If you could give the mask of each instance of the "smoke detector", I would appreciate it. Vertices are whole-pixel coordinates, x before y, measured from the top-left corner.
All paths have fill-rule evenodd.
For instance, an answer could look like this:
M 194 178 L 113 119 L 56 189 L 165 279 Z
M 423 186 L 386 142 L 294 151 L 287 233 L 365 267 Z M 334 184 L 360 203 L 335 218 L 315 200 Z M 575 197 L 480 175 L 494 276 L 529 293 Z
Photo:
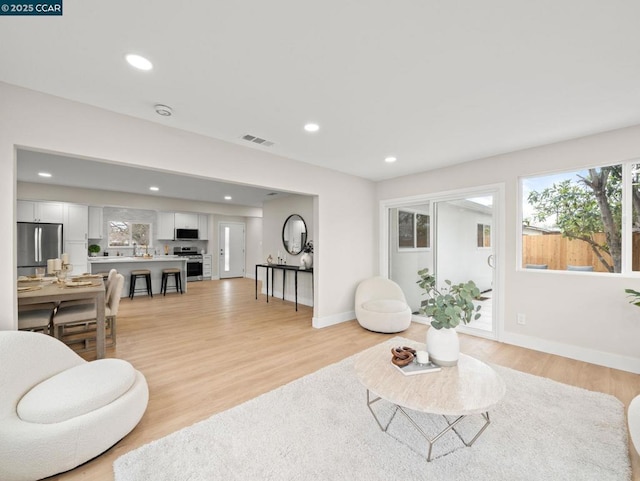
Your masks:
M 171 107 L 161 104 L 156 104 L 154 107 L 156 113 L 161 116 L 167 117 L 171 116 L 173 112 Z

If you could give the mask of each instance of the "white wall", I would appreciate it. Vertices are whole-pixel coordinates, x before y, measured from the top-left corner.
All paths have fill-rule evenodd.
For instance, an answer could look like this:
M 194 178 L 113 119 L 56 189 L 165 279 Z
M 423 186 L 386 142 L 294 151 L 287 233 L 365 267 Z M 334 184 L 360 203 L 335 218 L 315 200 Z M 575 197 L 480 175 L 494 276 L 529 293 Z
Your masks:
M 437 202 L 438 215 L 437 219 L 438 225 L 436 229 L 438 250 L 437 270 L 440 287 L 445 287 L 444 280 L 449 279 L 455 284 L 472 280 L 476 283 L 481 292 L 491 289 L 493 272 L 486 261 L 492 250 L 477 247 L 477 223 L 491 224 L 492 220 L 490 215 L 468 209 L 445 201 Z
M 263 242 L 262 238 L 263 234 L 263 223 L 262 218 L 253 218 L 246 218 L 246 277 L 254 279 L 255 277 L 255 265 L 264 262 L 262 254 L 263 248 Z
M 518 216 L 518 177 L 601 164 L 605 165 L 640 157 L 640 125 L 569 141 L 479 160 L 418 175 L 408 176 L 382 182 L 377 185 L 377 199 L 386 200 L 499 183 L 505 184 L 505 245 L 504 287 L 505 317 L 501 320 L 505 331 L 500 335 L 504 341 L 566 356 L 640 373 L 640 309 L 627 303 L 624 288 L 640 288 L 640 278 L 636 275 L 613 275 L 523 270 L 517 268 Z M 516 313 L 526 314 L 526 325 L 517 325 Z
M 317 196 L 314 201 L 314 241 L 323 249 L 314 255 L 314 266 L 316 270 L 313 326 L 319 327 L 353 318 L 353 294 L 359 281 L 374 274 L 377 270 L 374 264 L 377 242 L 375 235 L 375 188 L 372 182 L 271 154 L 183 131 L 155 123 L 117 114 L 90 106 L 0 83 L 0 160 L 4 173 L 0 180 L 0 219 L 6 225 L 14 225 L 16 192 L 15 149 L 21 147 L 48 151 L 148 168 L 152 167 L 210 178 Z M 16 329 L 16 288 L 1 290 L 0 301 L 6 308 L 0 322 L 0 329 Z M 0 236 L 0 250 L 16 262 L 15 231 L 12 236 Z M 7 269 L 0 273 L 3 286 L 16 286 L 16 269 Z M 360 239 L 357 248 L 350 247 L 344 240 Z

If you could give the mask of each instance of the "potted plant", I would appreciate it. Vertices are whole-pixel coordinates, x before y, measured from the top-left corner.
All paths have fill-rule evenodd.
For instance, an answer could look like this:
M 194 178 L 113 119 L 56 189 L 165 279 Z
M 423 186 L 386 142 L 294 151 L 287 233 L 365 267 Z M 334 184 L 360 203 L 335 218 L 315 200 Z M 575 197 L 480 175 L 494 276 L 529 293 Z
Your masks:
M 309 241 L 304 244 L 302 251 L 303 253 L 300 259 L 301 269 L 307 269 L 312 267 L 313 263 L 313 257 L 312 255 L 314 250 L 313 245 L 313 241 Z
M 480 317 L 481 305 L 474 305 L 473 300 L 480 296 L 480 290 L 472 280 L 454 285 L 449 279 L 444 281 L 447 287 L 439 289 L 436 284 L 436 277 L 426 268 L 418 271 L 420 279 L 417 283 L 423 290 L 427 298 L 421 302 L 420 313 L 431 317 L 431 327 L 427 332 L 427 350 L 433 362 L 441 366 L 453 366 L 457 364 L 459 356 L 459 342 L 455 328 L 462 322 L 466 324 Z
M 96 257 L 99 252 L 100 252 L 101 248 L 100 246 L 96 244 L 91 244 L 93 245 L 89 245 L 88 249 L 90 256 L 95 257 Z

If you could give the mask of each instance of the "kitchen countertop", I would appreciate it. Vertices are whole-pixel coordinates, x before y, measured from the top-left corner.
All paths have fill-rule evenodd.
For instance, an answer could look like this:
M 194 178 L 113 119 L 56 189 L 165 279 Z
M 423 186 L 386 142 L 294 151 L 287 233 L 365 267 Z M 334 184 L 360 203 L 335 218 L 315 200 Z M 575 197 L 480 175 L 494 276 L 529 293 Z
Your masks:
M 102 262 L 115 263 L 148 262 L 156 262 L 171 261 L 173 262 L 182 260 L 186 261 L 188 258 L 175 255 L 161 255 L 148 258 L 140 256 L 136 257 L 130 256 L 110 256 L 88 257 L 88 262 L 93 263 L 104 263 Z

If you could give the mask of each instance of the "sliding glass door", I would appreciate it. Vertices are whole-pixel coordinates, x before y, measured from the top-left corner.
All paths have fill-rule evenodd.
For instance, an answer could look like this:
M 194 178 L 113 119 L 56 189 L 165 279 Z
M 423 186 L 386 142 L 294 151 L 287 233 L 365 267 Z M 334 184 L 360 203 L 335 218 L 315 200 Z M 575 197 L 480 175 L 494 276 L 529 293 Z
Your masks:
M 446 288 L 445 279 L 457 283 L 474 280 L 482 294 L 474 301 L 481 306 L 481 317 L 467 326 L 459 326 L 459 331 L 484 337 L 498 338 L 495 307 L 499 298 L 496 267 L 498 232 L 497 204 L 501 197 L 496 190 L 488 189 L 436 196 L 430 196 L 418 201 L 400 202 L 387 206 L 388 244 L 388 273 L 390 278 L 400 285 L 414 314 L 414 320 L 425 323 L 429 320 L 419 315 L 419 308 L 424 297 L 417 283 L 419 270 L 426 268 L 435 273 L 439 288 Z
M 493 309 L 495 258 L 493 235 L 493 195 L 489 194 L 479 197 L 464 197 L 434 202 L 435 232 L 435 269 L 437 281 L 440 288 L 446 288 L 445 279 L 455 284 L 473 280 L 482 293 L 475 303 L 482 306 L 480 311 L 481 317 L 467 326 L 461 326 L 459 330 L 464 332 L 476 330 L 480 333 L 489 334 L 494 338 Z

